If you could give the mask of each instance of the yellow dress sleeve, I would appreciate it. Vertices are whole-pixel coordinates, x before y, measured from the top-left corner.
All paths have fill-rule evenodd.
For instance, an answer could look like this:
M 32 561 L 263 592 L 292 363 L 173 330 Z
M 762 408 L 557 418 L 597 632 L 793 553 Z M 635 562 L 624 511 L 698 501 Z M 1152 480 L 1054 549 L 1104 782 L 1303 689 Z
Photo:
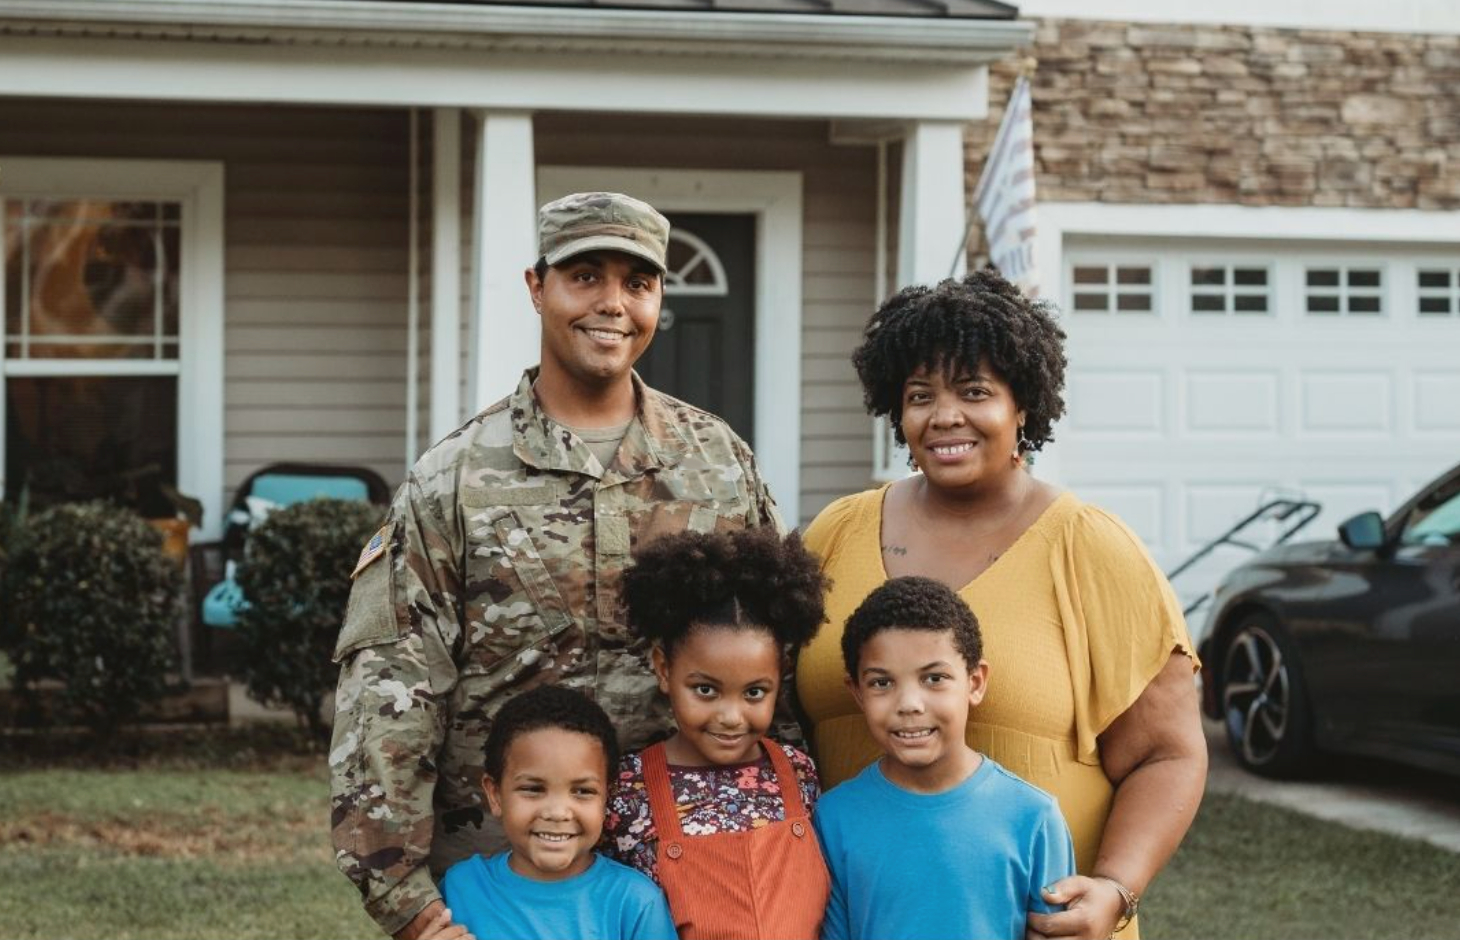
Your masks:
M 1180 605 L 1163 573 L 1157 567 L 1138 537 L 1115 516 L 1087 504 L 1074 516 L 1052 548 L 1051 569 L 1074 687 L 1077 760 L 1089 765 L 1099 765 L 1098 736 L 1139 697 L 1176 650 L 1197 663 Z
M 858 499 L 864 494 L 851 494 L 837 499 L 821 511 L 806 528 L 802 534 L 803 545 L 820 559 L 824 571 L 829 560 L 833 559 L 848 528 L 853 521 Z

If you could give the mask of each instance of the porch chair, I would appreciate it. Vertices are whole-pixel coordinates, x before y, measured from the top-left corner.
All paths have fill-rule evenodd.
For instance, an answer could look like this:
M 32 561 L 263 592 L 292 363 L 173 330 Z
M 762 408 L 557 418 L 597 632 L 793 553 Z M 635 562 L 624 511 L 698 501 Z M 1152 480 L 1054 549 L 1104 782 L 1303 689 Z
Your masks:
M 248 604 L 235 580 L 237 561 L 242 558 L 248 534 L 274 509 L 316 498 L 363 500 L 378 505 L 388 505 L 391 493 L 383 479 L 375 472 L 363 467 L 292 463 L 277 463 L 268 465 L 249 476 L 239 488 L 226 519 L 221 542 L 193 547 L 221 560 L 222 578 L 207 589 L 200 602 L 200 618 L 205 626 L 230 629 L 237 625 L 239 612 Z M 196 570 L 217 572 L 219 563 L 198 565 Z

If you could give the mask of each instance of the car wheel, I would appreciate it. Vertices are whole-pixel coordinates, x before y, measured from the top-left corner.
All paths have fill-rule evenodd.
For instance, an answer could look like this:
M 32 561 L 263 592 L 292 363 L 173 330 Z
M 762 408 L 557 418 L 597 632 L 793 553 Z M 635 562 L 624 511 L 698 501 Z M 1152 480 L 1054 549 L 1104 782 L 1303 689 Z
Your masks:
M 1310 712 L 1292 642 L 1269 614 L 1253 614 L 1241 621 L 1225 646 L 1222 675 L 1221 709 L 1230 747 L 1241 765 L 1251 771 L 1269 777 L 1294 777 L 1308 768 L 1312 757 Z

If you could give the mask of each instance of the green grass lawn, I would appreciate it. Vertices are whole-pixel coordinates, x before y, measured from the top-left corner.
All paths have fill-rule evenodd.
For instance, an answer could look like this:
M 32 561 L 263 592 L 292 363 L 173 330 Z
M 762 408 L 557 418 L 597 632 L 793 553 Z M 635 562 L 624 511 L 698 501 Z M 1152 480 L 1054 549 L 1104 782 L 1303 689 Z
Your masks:
M 154 768 L 100 772 L 69 769 L 28 770 L 0 775 L 0 900 L 0 937 L 13 938 L 65 936 L 79 938 L 243 938 L 367 937 L 379 934 L 360 908 L 356 891 L 335 871 L 326 829 L 328 781 L 322 767 L 265 770 L 198 770 Z
M 361 911 L 355 891 L 334 869 L 326 831 L 327 779 L 319 757 L 260 758 L 245 745 L 220 767 L 204 767 L 194 758 L 107 759 L 108 770 L 84 769 L 84 755 L 57 761 L 4 761 L 0 782 L 0 933 L 4 938 L 328 938 L 380 936 Z M 1451 896 L 1460 879 L 1460 857 L 1426 844 L 1357 831 L 1231 797 L 1209 796 L 1188 841 L 1143 902 L 1144 937 L 1339 938 L 1395 937 L 1460 938 L 1460 919 L 1453 914 Z
M 1279 808 L 1224 795 L 1208 795 L 1184 844 L 1142 903 L 1142 936 L 1148 938 L 1395 938 L 1399 937 L 1460 938 L 1460 919 L 1454 913 L 1453 891 L 1460 882 L 1460 856 L 1423 842 L 1352 829 Z

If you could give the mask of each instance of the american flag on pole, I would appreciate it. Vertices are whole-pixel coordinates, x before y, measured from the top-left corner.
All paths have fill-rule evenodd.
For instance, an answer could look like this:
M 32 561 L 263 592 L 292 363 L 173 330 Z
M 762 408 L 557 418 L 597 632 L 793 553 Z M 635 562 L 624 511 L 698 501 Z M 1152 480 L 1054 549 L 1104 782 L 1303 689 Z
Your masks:
M 974 203 L 984 224 L 990 259 L 1006 278 L 1017 285 L 1031 298 L 1038 296 L 1039 286 L 1034 260 L 1035 214 L 1035 178 L 1031 95 L 1028 79 L 1020 76 L 1010 98 L 1001 124 L 974 194 Z

